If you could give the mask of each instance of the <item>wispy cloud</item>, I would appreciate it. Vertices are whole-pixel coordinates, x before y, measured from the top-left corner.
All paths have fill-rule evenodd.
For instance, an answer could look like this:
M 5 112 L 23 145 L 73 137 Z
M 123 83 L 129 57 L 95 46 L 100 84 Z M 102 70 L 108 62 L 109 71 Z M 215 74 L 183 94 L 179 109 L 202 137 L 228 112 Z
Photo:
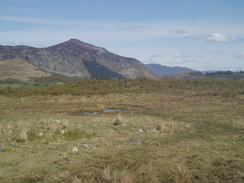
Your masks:
M 152 55 L 148 58 L 144 59 L 144 62 L 149 63 L 160 63 L 158 62 L 162 61 L 162 58 L 165 56 L 159 53 L 157 53 Z
M 174 33 L 177 34 L 183 34 L 187 33 L 187 31 L 183 29 L 170 29 L 169 31 Z
M 170 64 L 174 65 L 183 66 L 187 64 L 188 63 L 189 64 L 198 62 L 198 60 L 194 59 L 178 59 L 180 60 L 175 60 L 167 63 L 167 65 L 171 65 Z
M 216 33 L 212 33 L 214 34 L 209 35 L 206 40 L 208 41 L 217 42 L 232 42 L 237 40 L 237 38 L 233 36 L 227 36 L 222 34 Z
M 244 57 L 244 51 L 242 52 L 241 52 L 235 55 L 235 58 L 239 59 L 243 59 Z
M 193 56 L 189 53 L 185 52 L 180 52 L 182 53 L 175 53 L 174 56 L 176 58 L 190 58 Z
M 126 48 L 130 48 L 134 47 L 134 44 L 130 43 L 125 45 L 124 45 L 120 48 L 124 48 L 122 49 Z
M 70 25 L 81 26 L 90 25 L 88 26 L 95 25 L 93 26 L 101 25 L 96 22 L 80 21 L 61 20 L 51 19 L 45 19 L 35 18 L 25 17 L 7 16 L 0 16 L 0 20 L 9 21 L 25 23 L 37 24 L 48 25 Z
M 150 26 L 148 25 L 134 25 L 124 24 L 120 24 L 115 27 L 119 30 L 128 30 L 126 31 L 134 30 L 139 31 L 140 30 L 144 30 L 150 28 Z
M 185 37 L 185 38 L 200 39 L 205 40 L 203 41 L 214 42 L 223 43 L 234 42 L 238 42 L 243 40 L 243 39 L 237 36 L 231 35 L 227 35 L 219 33 L 205 33 L 201 34 L 190 34 L 186 36 Z
M 157 53 L 158 54 L 154 54 L 150 57 L 155 58 L 160 58 L 165 57 L 161 54 Z

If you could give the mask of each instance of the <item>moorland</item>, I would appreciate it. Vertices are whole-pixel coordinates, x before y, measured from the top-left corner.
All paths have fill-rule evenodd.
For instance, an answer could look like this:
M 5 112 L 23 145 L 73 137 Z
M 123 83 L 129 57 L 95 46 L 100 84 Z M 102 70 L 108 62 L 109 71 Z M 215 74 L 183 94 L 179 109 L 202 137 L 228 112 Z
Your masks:
M 47 84 L 33 83 L 29 85 L 21 83 L 11 85 L 2 83 L 0 91 L 0 182 L 15 182 L 19 183 L 36 182 L 99 182 L 110 183 L 114 182 L 127 183 L 137 182 L 142 183 L 171 182 L 180 183 L 199 182 L 226 182 L 241 183 L 244 179 L 244 141 L 243 137 L 244 123 L 244 80 L 220 80 L 209 78 L 187 79 L 150 79 L 142 77 L 135 79 L 83 80 L 68 82 L 64 84 Z

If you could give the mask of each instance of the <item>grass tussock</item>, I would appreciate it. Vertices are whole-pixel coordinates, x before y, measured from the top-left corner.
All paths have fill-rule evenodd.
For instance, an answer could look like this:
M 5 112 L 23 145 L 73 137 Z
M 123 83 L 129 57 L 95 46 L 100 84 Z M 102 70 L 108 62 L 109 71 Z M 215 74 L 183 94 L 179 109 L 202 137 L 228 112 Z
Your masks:
M 141 174 L 141 179 L 143 183 L 157 183 L 158 181 L 157 176 L 154 171 L 152 165 L 152 163 L 151 163 L 145 168 L 144 169 L 144 170 Z
M 156 124 L 155 127 L 155 129 L 159 131 L 162 130 L 162 125 L 160 124 Z
M 174 176 L 173 181 L 176 183 L 188 183 L 191 179 L 191 177 L 186 166 L 179 164 L 177 164 L 176 172 Z
M 119 174 L 118 181 L 116 182 L 123 183 L 134 183 L 135 181 L 133 177 L 130 173 L 127 172 L 129 171 L 123 170 L 120 175 Z
M 120 172 L 111 172 L 110 166 L 108 166 L 102 171 L 101 176 L 101 178 L 103 182 L 109 182 L 114 183 L 112 182 L 121 183 L 133 183 L 135 182 L 132 175 L 125 170 L 123 170 Z
M 26 129 L 22 129 L 19 135 L 19 139 L 18 137 L 17 142 L 24 142 L 28 140 L 27 130 Z
M 104 181 L 108 182 L 111 182 L 113 178 L 112 177 L 111 172 L 109 164 L 105 169 L 104 167 L 104 171 L 103 169 L 101 173 L 101 177 Z
M 97 104 L 97 107 L 98 111 L 104 111 L 105 110 L 105 106 L 102 104 Z
M 119 126 L 123 124 L 124 122 L 124 120 L 122 116 L 121 115 L 117 115 L 117 116 L 114 123 L 115 126 Z

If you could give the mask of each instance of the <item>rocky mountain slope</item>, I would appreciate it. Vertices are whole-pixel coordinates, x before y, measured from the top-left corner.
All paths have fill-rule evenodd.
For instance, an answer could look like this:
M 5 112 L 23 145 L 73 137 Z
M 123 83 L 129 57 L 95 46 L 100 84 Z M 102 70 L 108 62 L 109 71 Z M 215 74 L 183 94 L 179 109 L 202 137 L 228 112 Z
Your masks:
M 100 78 L 105 79 L 113 77 L 120 78 L 124 77 L 127 78 L 133 78 L 141 76 L 152 77 L 156 77 L 146 66 L 136 59 L 124 57 L 114 54 L 106 50 L 106 49 L 82 42 L 76 39 L 72 39 L 63 43 L 45 48 L 37 48 L 26 46 L 0 46 L 0 60 L 20 59 L 28 61 L 42 70 L 50 72 L 57 73 L 68 76 L 84 78 Z
M 158 76 L 161 77 L 166 77 L 177 74 L 193 71 L 192 69 L 184 67 L 171 67 L 165 66 L 158 64 L 147 64 L 148 68 L 154 73 Z

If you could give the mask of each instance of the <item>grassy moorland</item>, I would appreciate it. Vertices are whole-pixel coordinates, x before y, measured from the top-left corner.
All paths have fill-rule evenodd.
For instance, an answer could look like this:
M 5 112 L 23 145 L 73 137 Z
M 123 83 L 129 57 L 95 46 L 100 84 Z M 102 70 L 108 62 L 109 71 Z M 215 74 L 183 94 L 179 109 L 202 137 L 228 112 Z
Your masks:
M 20 59 L 12 59 L 14 60 L 9 60 L 1 61 L 0 64 L 0 80 L 3 80 L 9 78 L 13 78 L 17 79 L 21 81 L 28 81 L 30 77 L 43 77 L 52 75 L 46 72 L 42 71 L 28 62 L 24 60 Z
M 241 183 L 244 179 L 244 141 L 243 137 L 244 123 L 244 80 L 191 79 L 187 80 L 169 79 L 152 80 L 143 78 L 132 80 L 85 80 L 62 85 L 37 88 L 14 88 L 10 87 L 0 88 L 0 182 L 14 182 L 18 183 L 37 182 L 70 182 L 77 183 L 81 182 L 128 183 L 136 182 L 140 183 L 173 182 L 178 183 L 199 182 L 226 182 Z M 106 109 L 117 109 L 122 111 L 102 112 Z

